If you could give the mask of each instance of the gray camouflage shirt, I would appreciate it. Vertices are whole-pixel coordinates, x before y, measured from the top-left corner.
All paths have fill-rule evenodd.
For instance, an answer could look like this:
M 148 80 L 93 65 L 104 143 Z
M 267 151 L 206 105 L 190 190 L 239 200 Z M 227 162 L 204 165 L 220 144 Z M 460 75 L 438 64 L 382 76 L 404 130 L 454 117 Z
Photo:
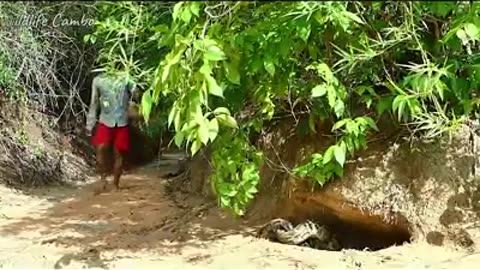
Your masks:
M 117 77 L 102 74 L 97 76 L 93 79 L 92 86 L 91 100 L 89 110 L 87 117 L 86 126 L 87 130 L 91 131 L 97 122 L 98 109 L 100 108 L 100 116 L 98 121 L 107 126 L 107 127 L 126 126 L 128 123 L 128 117 L 127 113 L 133 94 L 136 90 L 134 82 Z

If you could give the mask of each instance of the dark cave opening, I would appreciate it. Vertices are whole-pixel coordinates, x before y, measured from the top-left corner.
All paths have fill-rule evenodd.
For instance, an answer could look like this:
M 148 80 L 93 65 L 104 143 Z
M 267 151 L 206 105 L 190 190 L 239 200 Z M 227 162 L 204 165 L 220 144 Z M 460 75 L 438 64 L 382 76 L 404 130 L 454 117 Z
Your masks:
M 375 251 L 398 245 L 402 245 L 411 241 L 411 234 L 405 230 L 397 228 L 393 228 L 390 230 L 381 230 L 373 226 L 369 227 L 362 224 L 357 224 L 354 222 L 348 222 L 339 219 L 333 223 L 327 226 L 336 237 L 342 249 L 347 249 L 366 250 Z
M 318 201 L 305 198 L 295 202 L 292 211 L 288 211 L 290 215 L 283 215 L 285 219 L 289 220 L 293 225 L 297 225 L 309 220 L 327 228 L 334 236 L 340 245 L 342 249 L 350 249 L 376 251 L 390 247 L 410 243 L 412 236 L 410 230 L 410 226 L 406 218 L 398 214 L 390 214 L 391 222 L 384 221 L 381 217 L 373 215 L 356 208 L 335 203 L 328 206 Z

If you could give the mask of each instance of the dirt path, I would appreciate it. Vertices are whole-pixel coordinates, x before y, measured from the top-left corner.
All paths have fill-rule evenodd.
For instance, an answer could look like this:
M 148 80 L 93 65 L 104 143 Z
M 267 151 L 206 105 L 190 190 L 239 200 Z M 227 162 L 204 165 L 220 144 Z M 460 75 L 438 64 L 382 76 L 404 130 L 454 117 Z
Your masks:
M 111 192 L 94 196 L 91 184 L 78 187 L 62 187 L 36 190 L 34 195 L 25 195 L 0 186 L 0 268 L 33 268 L 37 269 L 84 268 L 136 268 L 157 269 L 162 266 L 171 269 L 350 269 L 421 268 L 478 268 L 480 256 L 463 251 L 417 243 L 391 248 L 376 252 L 349 250 L 338 252 L 328 252 L 277 244 L 253 238 L 250 233 L 254 230 L 243 222 L 230 217 L 201 198 L 184 194 L 169 194 L 165 189 L 167 181 L 160 177 L 158 168 L 146 166 L 125 176 L 122 181 L 123 189 L 117 192 Z

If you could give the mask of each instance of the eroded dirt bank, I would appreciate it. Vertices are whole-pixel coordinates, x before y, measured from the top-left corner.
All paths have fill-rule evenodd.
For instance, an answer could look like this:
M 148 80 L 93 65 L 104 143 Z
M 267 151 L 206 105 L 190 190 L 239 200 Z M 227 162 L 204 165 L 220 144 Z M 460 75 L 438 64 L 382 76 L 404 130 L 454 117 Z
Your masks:
M 250 236 L 256 224 L 253 220 L 234 219 L 215 207 L 209 200 L 171 188 L 167 181 L 159 177 L 172 169 L 170 165 L 160 167 L 153 165 L 135 170 L 123 178 L 123 190 L 96 196 L 92 195 L 92 185 L 88 184 L 74 188 L 61 187 L 35 190 L 34 195 L 23 195 L 1 186 L 0 231 L 0 264 L 2 268 L 34 268 L 38 269 L 67 268 L 114 268 L 157 269 L 162 266 L 171 269 L 323 269 L 364 269 L 450 267 L 476 268 L 480 259 L 478 255 L 448 247 L 437 247 L 422 243 L 413 243 L 372 252 L 353 250 L 344 250 L 340 252 L 329 252 L 272 243 Z
M 359 152 L 348 160 L 344 176 L 321 187 L 312 185 L 312 181 L 296 178 L 292 173 L 292 168 L 307 161 L 311 153 L 324 151 L 332 142 L 332 137 L 327 135 L 330 128 L 326 123 L 319 125 L 317 134 L 299 135 L 291 121 L 283 121 L 257 139 L 257 146 L 264 150 L 266 163 L 261 170 L 261 184 L 260 191 L 248 212 L 249 218 L 258 222 L 281 216 L 296 223 L 310 219 L 331 226 L 335 232 L 341 236 L 344 247 L 379 249 L 411 240 L 445 247 L 454 246 L 475 253 L 479 246 L 480 228 L 478 220 L 480 200 L 479 174 L 480 170 L 480 137 L 471 125 L 463 125 L 450 135 L 433 142 L 411 141 L 387 121 L 379 122 L 380 130 L 388 131 L 370 137 L 368 149 Z M 182 186 L 187 190 L 208 196 L 211 192 L 208 183 L 208 152 L 206 150 L 193 161 L 190 181 Z

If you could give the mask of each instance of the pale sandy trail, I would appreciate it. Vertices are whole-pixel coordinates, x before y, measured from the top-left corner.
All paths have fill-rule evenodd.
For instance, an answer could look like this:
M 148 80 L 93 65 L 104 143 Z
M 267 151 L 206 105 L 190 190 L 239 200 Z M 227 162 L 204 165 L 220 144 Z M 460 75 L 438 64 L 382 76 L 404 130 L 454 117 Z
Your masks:
M 135 171 L 122 179 L 124 190 L 93 196 L 91 184 L 74 188 L 54 188 L 35 190 L 40 196 L 28 196 L 4 187 L 0 187 L 0 267 L 12 269 L 46 269 L 61 268 L 76 269 L 84 267 L 118 269 L 157 269 L 162 266 L 171 269 L 387 269 L 424 269 L 428 268 L 443 269 L 477 269 L 480 262 L 480 255 L 469 255 L 464 251 L 418 243 L 390 248 L 376 252 L 349 250 L 338 252 L 328 252 L 277 244 L 250 237 L 252 229 L 205 202 L 203 198 L 180 193 L 174 201 L 165 191 L 166 180 L 159 177 L 158 169 L 150 166 Z

